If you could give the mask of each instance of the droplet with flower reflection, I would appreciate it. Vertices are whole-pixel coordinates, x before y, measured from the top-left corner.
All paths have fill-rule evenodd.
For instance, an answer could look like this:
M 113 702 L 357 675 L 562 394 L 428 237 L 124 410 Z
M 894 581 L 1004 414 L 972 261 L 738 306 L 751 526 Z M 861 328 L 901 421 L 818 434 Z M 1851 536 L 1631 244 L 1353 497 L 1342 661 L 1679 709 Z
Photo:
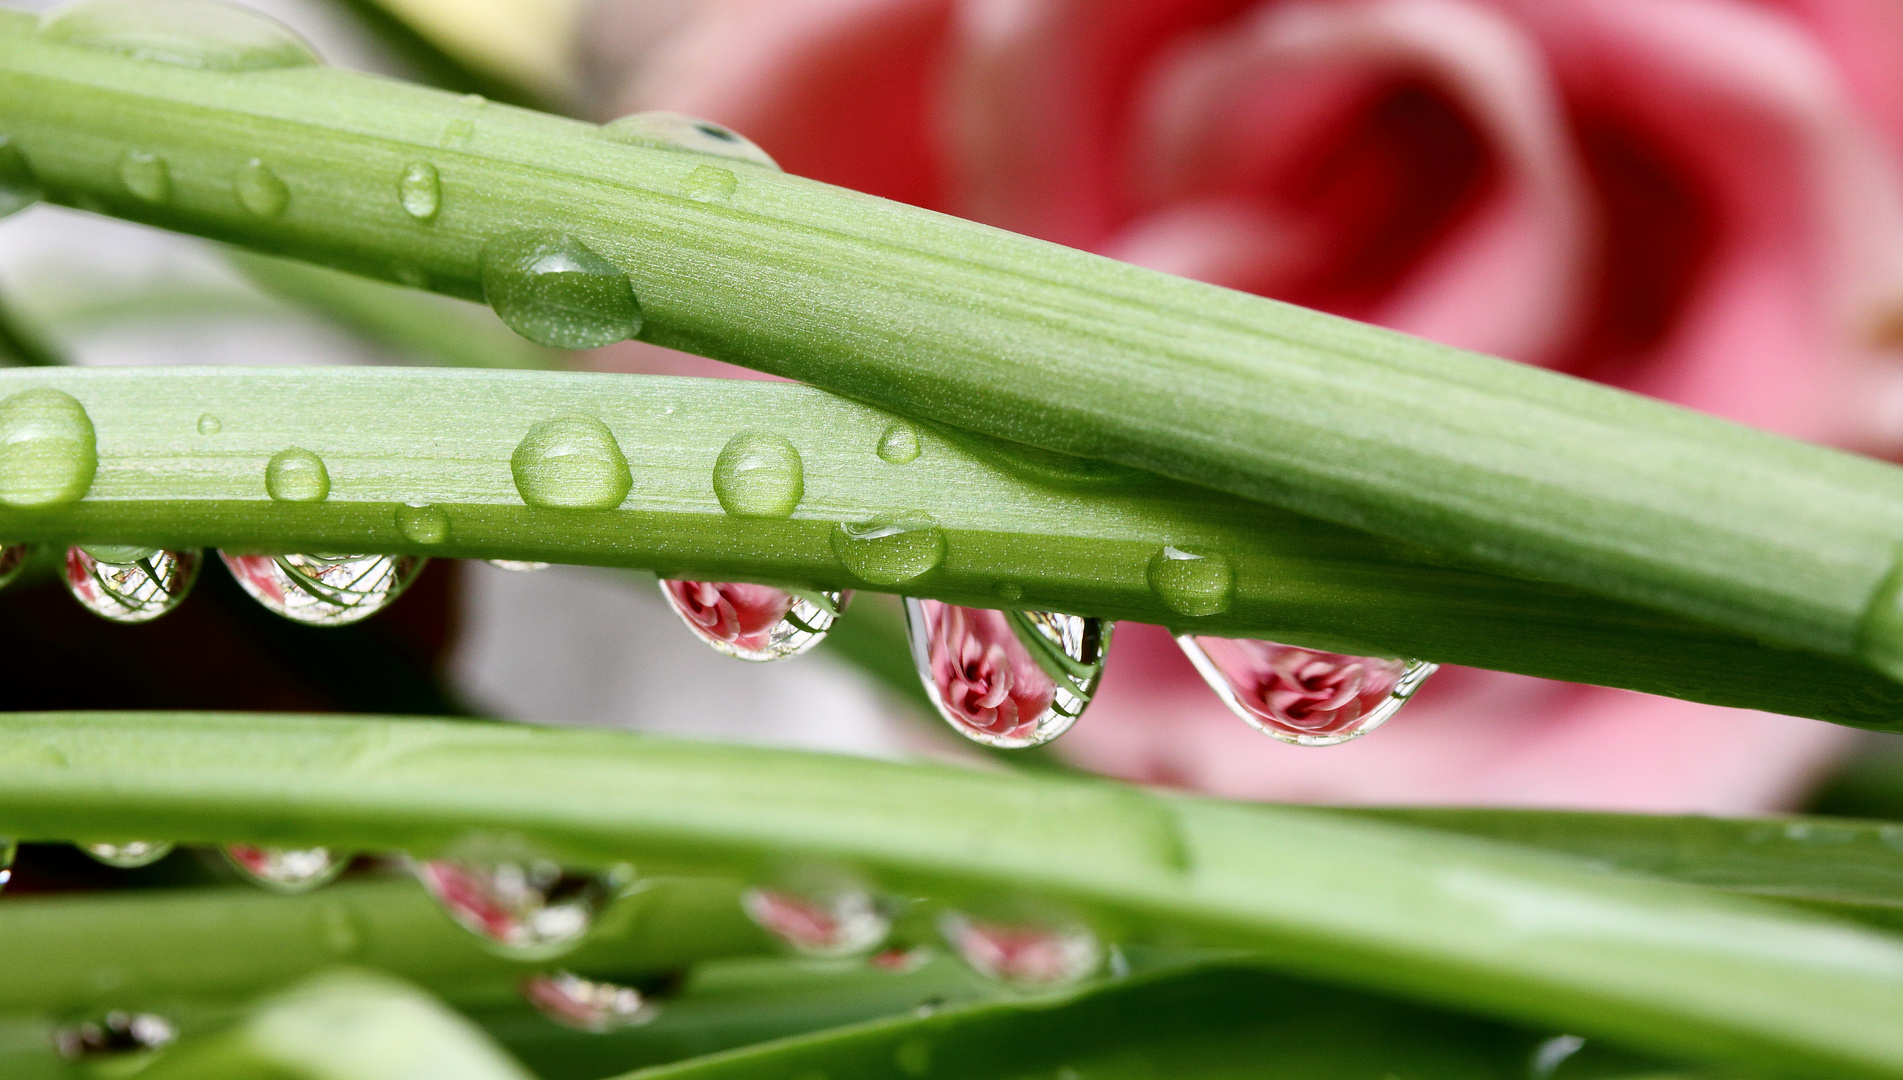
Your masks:
M 572 1029 L 598 1034 L 648 1023 L 658 1015 L 659 1008 L 637 988 L 582 978 L 566 971 L 532 974 L 519 984 L 523 997 L 549 1020 Z
M 1067 731 L 1088 704 L 1099 683 L 1113 625 L 1100 619 L 1057 613 L 969 608 L 926 599 L 905 599 L 912 654 L 928 696 L 943 718 L 962 735 L 987 745 L 1016 748 L 1040 745 Z
M 1054 924 L 1042 922 L 996 922 L 977 919 L 957 911 L 948 911 L 939 918 L 939 931 L 949 947 L 975 971 L 985 977 L 1024 988 L 1055 987 L 1078 981 L 1095 973 L 1103 963 L 1104 949 L 1096 934 L 1080 924 Z
M 114 1010 L 95 1018 L 61 1025 L 53 1030 L 54 1046 L 61 1056 L 69 1061 L 92 1061 L 103 1058 L 130 1057 L 163 1048 L 177 1039 L 177 1028 L 171 1021 L 157 1014 Z M 128 1062 L 126 1068 L 115 1062 L 110 1070 L 100 1061 L 98 1070 L 84 1074 L 90 1076 L 129 1076 L 139 1071 L 138 1062 Z
M 341 626 L 367 618 L 395 600 L 414 581 L 427 563 L 427 557 L 410 555 L 236 555 L 220 552 L 221 559 L 244 590 L 271 611 L 297 622 L 322 626 Z
M 350 862 L 350 856 L 324 847 L 293 849 L 232 844 L 224 846 L 223 851 L 228 861 L 245 879 L 272 891 L 288 894 L 308 892 L 327 884 L 340 875 Z
M 199 551 L 175 551 L 144 547 L 88 545 L 68 548 L 63 577 L 67 590 L 90 612 L 117 623 L 142 623 L 168 613 L 181 603 L 195 583 L 202 559 Z
M 10 584 L 24 568 L 36 549 L 34 545 L 8 543 L 0 545 L 0 587 Z
M 753 922 L 799 953 L 818 957 L 840 957 L 864 954 L 883 942 L 891 928 L 891 920 L 868 890 L 849 886 L 809 893 L 780 889 L 753 888 L 742 895 L 742 908 Z
M 572 871 L 546 859 L 522 858 L 480 862 L 439 859 L 414 863 L 414 874 L 453 920 L 503 954 L 520 959 L 546 959 L 563 954 L 580 944 L 608 904 L 623 892 L 633 876 L 625 866 L 602 873 Z
M 1280 741 L 1307 746 L 1335 745 L 1365 734 L 1393 716 L 1438 667 L 1422 661 L 1344 655 L 1261 640 L 1182 635 L 1177 640 L 1194 665 L 1230 709 L 1254 727 Z
M 794 592 L 769 586 L 743 583 L 717 583 L 662 579 L 659 584 L 668 604 L 696 636 L 724 655 L 755 662 L 779 660 L 804 653 L 821 642 L 852 596 L 852 592 Z
M 123 869 L 134 869 L 153 864 L 164 858 L 174 850 L 175 845 L 170 842 L 144 841 L 135 840 L 119 842 L 97 842 L 80 845 L 82 850 L 97 861 L 108 866 Z

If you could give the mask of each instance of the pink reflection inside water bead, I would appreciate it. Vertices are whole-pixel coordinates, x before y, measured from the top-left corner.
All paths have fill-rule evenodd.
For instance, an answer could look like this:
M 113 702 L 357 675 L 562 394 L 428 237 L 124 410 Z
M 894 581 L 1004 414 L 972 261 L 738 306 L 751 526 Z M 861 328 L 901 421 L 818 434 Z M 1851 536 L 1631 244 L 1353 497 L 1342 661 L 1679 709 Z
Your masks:
M 1094 933 L 1079 925 L 1004 924 L 975 919 L 956 911 L 943 913 L 939 921 L 940 933 L 958 956 L 980 975 L 1011 984 L 1030 987 L 1059 985 L 1080 980 L 1094 973 L 1102 963 L 1103 947 Z
M 819 899 L 771 889 L 748 889 L 742 896 L 743 909 L 753 922 L 799 952 L 817 956 L 846 956 L 862 953 L 876 947 L 887 935 L 891 924 L 869 892 L 848 889 Z
M 927 655 L 921 665 L 929 670 L 928 688 L 946 719 L 978 740 L 1003 745 L 1042 742 L 1040 726 L 1048 723 L 1058 691 L 1057 683 L 1037 664 L 1000 611 L 962 607 L 927 599 L 909 600 L 922 622 Z
M 1343 742 L 1365 733 L 1391 717 L 1437 666 L 1417 661 L 1346 655 L 1253 639 L 1184 636 L 1177 638 L 1188 656 L 1231 709 L 1261 731 L 1280 740 L 1305 745 L 1326 745 Z
M 804 596 L 767 585 L 662 579 L 659 584 L 671 607 L 697 636 L 720 652 L 742 659 L 756 661 L 776 660 L 796 655 L 819 643 L 852 594 L 813 594 L 831 602 L 830 609 Z

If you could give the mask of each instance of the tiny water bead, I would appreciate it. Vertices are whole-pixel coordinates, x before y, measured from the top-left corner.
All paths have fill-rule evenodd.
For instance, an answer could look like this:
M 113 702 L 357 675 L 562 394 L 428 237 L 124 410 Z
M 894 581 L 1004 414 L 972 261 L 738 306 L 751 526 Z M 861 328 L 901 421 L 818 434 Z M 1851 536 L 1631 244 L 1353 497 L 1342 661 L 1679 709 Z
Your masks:
M 329 496 L 330 482 L 327 466 L 317 454 L 308 450 L 293 447 L 280 451 L 271 457 L 267 463 L 265 476 L 266 492 L 273 500 L 287 502 L 321 502 Z
M 61 1056 L 69 1062 L 149 1053 L 166 1047 L 178 1039 L 176 1026 L 163 1016 L 151 1013 L 138 1013 L 115 1010 L 97 1018 L 60 1025 L 53 1032 L 54 1047 Z M 113 1071 L 86 1074 L 100 1076 L 131 1076 L 138 1070 L 137 1064 L 124 1070 L 115 1062 Z
M 25 567 L 37 549 L 34 545 L 22 544 L 0 544 L 0 587 L 10 584 Z
M 549 860 L 532 858 L 478 863 L 447 860 L 419 861 L 412 866 L 417 878 L 455 922 L 478 936 L 500 953 L 519 959 L 547 959 L 570 951 L 581 942 L 608 904 L 625 891 L 633 876 L 625 867 L 603 873 L 571 871 Z
M 342 626 L 371 616 L 398 598 L 428 563 L 427 557 L 408 555 L 232 555 L 221 551 L 219 556 L 242 588 L 270 611 L 300 623 L 321 626 Z
M 822 641 L 851 599 L 852 592 L 790 591 L 770 586 L 744 583 L 716 583 L 663 579 L 658 583 L 669 605 L 697 637 L 722 654 L 746 661 L 765 662 L 788 658 L 806 652 Z
M 272 891 L 287 894 L 298 894 L 314 890 L 336 879 L 349 866 L 350 856 L 324 847 L 291 849 L 239 844 L 233 844 L 222 847 L 223 854 L 231 866 L 246 880 Z
M 277 218 L 284 213 L 290 200 L 290 192 L 286 184 L 261 159 L 253 158 L 238 167 L 233 176 L 233 189 L 242 207 L 255 216 L 268 219 Z
M 875 585 L 897 585 L 917 578 L 937 567 L 945 558 L 947 546 L 944 535 L 930 516 L 922 513 L 882 514 L 864 522 L 836 524 L 830 535 L 830 545 L 835 555 L 846 569 L 865 582 Z
M 510 234 L 490 240 L 481 250 L 480 271 L 485 300 L 505 324 L 522 336 L 544 346 L 567 349 L 594 348 L 633 338 L 641 328 L 643 315 L 628 275 L 573 235 L 553 230 Z
M 0 134 L 0 219 L 40 202 L 44 195 L 43 187 L 17 143 L 9 137 Z
M 915 429 L 904 423 L 895 423 L 886 429 L 881 436 L 877 449 L 878 456 L 889 464 L 908 464 L 920 456 L 922 448 L 920 437 Z
M 151 548 L 84 545 L 67 550 L 63 579 L 70 594 L 92 613 L 114 622 L 129 624 L 146 622 L 170 612 L 185 599 L 197 579 L 203 556 L 198 550 L 178 551 Z
M 136 869 L 156 863 L 171 853 L 176 845 L 170 842 L 142 841 L 135 840 L 119 842 L 97 842 L 80 845 L 82 851 L 100 863 L 120 869 Z
M 55 389 L 42 387 L 21 391 L 0 401 L 0 504 L 23 509 L 50 507 L 77 501 L 90 490 L 98 465 L 94 425 L 81 403 L 70 395 Z
M 891 930 L 891 920 L 868 890 L 850 886 L 831 889 L 800 891 L 754 888 L 742 895 L 742 909 L 755 924 L 798 953 L 812 957 L 835 958 L 866 954 L 883 942 Z
M 649 1023 L 659 1014 L 659 1009 L 636 988 L 586 979 L 565 971 L 528 976 L 520 985 L 522 996 L 546 1018 L 571 1029 L 598 1034 Z
M 130 195 L 143 202 L 152 205 L 162 205 L 170 201 L 172 194 L 172 183 L 168 164 L 164 158 L 152 152 L 133 149 L 122 154 L 118 169 L 120 183 Z
M 497 559 L 488 559 L 487 564 L 497 569 L 519 573 L 535 572 L 548 569 L 551 564 L 546 562 Z
M 949 947 L 973 970 L 985 977 L 1026 989 L 1050 988 L 1077 982 L 1095 973 L 1103 965 L 1104 949 L 1096 934 L 1080 924 L 1030 922 L 1008 923 L 981 920 L 950 910 L 939 918 L 939 931 Z
M 723 509 L 734 516 L 757 518 L 787 518 L 793 513 L 804 494 L 804 476 L 802 459 L 798 451 L 785 437 L 773 432 L 750 430 L 735 435 L 726 443 L 717 459 L 713 474 L 713 487 Z
M 683 114 L 668 112 L 644 112 L 624 116 L 602 126 L 598 131 L 603 137 L 619 142 L 681 152 L 713 156 L 779 170 L 778 164 L 752 141 L 724 126 Z
M 206 412 L 200 416 L 196 424 L 196 429 L 200 435 L 208 437 L 219 434 L 222 429 L 222 421 L 216 416 Z
M 1340 744 L 1364 734 L 1391 718 L 1438 667 L 1421 661 L 1343 655 L 1261 640 L 1182 635 L 1177 639 L 1184 652 L 1231 711 L 1262 732 L 1281 741 L 1306 747 Z
M 442 195 L 439 170 L 429 162 L 417 161 L 407 164 L 397 183 L 398 203 L 410 217 L 420 222 L 427 223 L 434 221 L 441 209 Z
M 1234 588 L 1234 571 L 1224 556 L 1197 554 L 1166 545 L 1151 558 L 1147 571 L 1149 585 L 1162 603 L 1172 611 L 1185 616 L 1203 616 L 1221 613 L 1229 608 Z
M 405 503 L 395 508 L 394 517 L 397 528 L 405 537 L 415 542 L 425 544 L 440 544 L 449 538 L 451 525 L 448 513 L 440 507 L 424 503 Z
M 632 488 L 632 473 L 612 431 L 600 420 L 587 416 L 569 416 L 546 421 L 533 428 L 518 445 L 511 457 L 511 471 L 518 491 L 527 505 L 543 508 L 610 509 L 620 505 Z
M 1046 612 L 999 611 L 964 607 L 927 599 L 905 599 L 910 647 L 927 695 L 941 716 L 961 735 L 987 745 L 1009 748 L 1031 747 L 1050 741 L 1069 729 L 1088 704 L 1100 681 L 1113 625 L 1094 618 Z
M 38 33 L 43 39 L 75 47 L 118 54 L 149 61 L 187 67 L 234 72 L 316 65 L 323 61 L 309 43 L 284 24 L 251 9 L 217 0 L 74 0 L 48 10 L 39 18 Z

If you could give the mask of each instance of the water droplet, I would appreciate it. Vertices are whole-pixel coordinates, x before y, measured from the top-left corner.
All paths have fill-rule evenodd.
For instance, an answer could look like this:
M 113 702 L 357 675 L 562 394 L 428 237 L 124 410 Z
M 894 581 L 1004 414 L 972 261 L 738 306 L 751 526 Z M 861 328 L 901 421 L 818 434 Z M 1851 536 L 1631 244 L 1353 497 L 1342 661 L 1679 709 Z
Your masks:
M 999 581 L 993 587 L 993 592 L 1001 598 L 1008 600 L 1017 600 L 1023 597 L 1023 587 L 1015 581 Z
M 939 931 L 951 949 L 975 971 L 988 978 L 1027 988 L 1047 988 L 1075 982 L 1096 973 L 1105 953 L 1097 936 L 1079 924 L 1009 923 L 982 921 L 956 911 L 947 911 L 939 919 Z
M 234 190 L 242 206 L 253 215 L 263 218 L 276 218 L 283 214 L 290 199 L 290 192 L 284 182 L 260 159 L 252 158 L 238 168 L 233 177 Z
M 170 842 L 138 841 L 134 840 L 114 843 L 89 843 L 80 845 L 82 850 L 94 859 L 108 866 L 123 869 L 135 869 L 153 864 L 164 858 L 174 850 L 175 845 Z
M 427 564 L 427 557 L 407 555 L 324 555 L 304 554 L 235 556 L 221 551 L 220 558 L 244 590 L 268 609 L 296 622 L 322 626 L 341 626 L 367 618 L 397 599 Z
M 794 891 L 782 889 L 748 889 L 742 896 L 743 910 L 755 924 L 800 954 L 829 958 L 862 955 L 879 945 L 891 930 L 891 921 L 870 892 L 860 887 L 846 885 L 828 889 Z
M 215 0 L 72 0 L 42 14 L 37 32 L 45 39 L 67 45 L 179 66 L 224 71 L 246 71 L 315 65 L 323 62 L 309 43 L 285 25 L 252 9 Z
M 169 1045 L 177 1039 L 177 1027 L 164 1017 L 150 1013 L 134 1013 L 115 1010 L 97 1018 L 60 1025 L 52 1034 L 57 1052 L 68 1061 L 76 1061 L 148 1053 Z M 122 1070 L 116 1062 L 112 1072 L 88 1073 L 92 1075 L 129 1076 L 138 1070 Z
M 670 606 L 696 636 L 721 653 L 746 661 L 765 662 L 803 654 L 822 641 L 850 600 L 852 592 L 788 591 L 770 586 L 741 583 L 715 583 L 662 579 L 659 585 Z
M 928 599 L 906 598 L 906 614 L 913 657 L 928 696 L 942 717 L 958 732 L 975 741 L 997 747 L 1018 748 L 1043 744 L 1066 732 L 1088 704 L 1100 680 L 1113 625 L 1098 619 L 1047 612 L 1000 611 L 963 607 Z
M 1343 655 L 1260 640 L 1184 635 L 1176 639 L 1195 666 L 1228 707 L 1252 726 L 1280 741 L 1307 746 L 1335 745 L 1363 735 L 1392 717 L 1437 668 L 1435 663 Z
M 167 162 L 157 154 L 136 149 L 127 151 L 121 158 L 118 171 L 121 183 L 132 196 L 145 203 L 159 205 L 169 202 L 172 194 L 172 183 Z
M 877 449 L 878 457 L 891 464 L 907 464 L 917 459 L 920 455 L 922 447 L 920 438 L 916 430 L 909 425 L 901 422 L 889 426 L 881 436 Z
M 632 876 L 623 868 L 601 874 L 571 871 L 542 858 L 477 863 L 445 860 L 416 862 L 413 872 L 456 923 L 480 937 L 500 953 L 519 959 L 547 959 L 569 951 L 581 942 L 609 902 L 626 890 Z
M 207 412 L 200 416 L 195 427 L 199 434 L 207 437 L 219 434 L 222 429 L 222 421 L 216 416 Z
M 1203 555 L 1191 553 L 1172 546 L 1165 546 L 1150 559 L 1147 574 L 1150 586 L 1165 606 L 1179 614 L 1189 616 L 1204 616 L 1224 612 L 1231 602 L 1234 586 L 1234 572 L 1227 559 L 1220 555 Z
M 599 347 L 635 337 L 642 325 L 642 312 L 627 274 L 571 234 L 554 231 L 509 234 L 492 240 L 482 248 L 480 270 L 485 299 L 501 320 L 520 335 L 536 343 L 554 348 L 579 349 Z
M 444 542 L 450 535 L 450 520 L 446 511 L 432 504 L 418 503 L 405 503 L 395 508 L 394 517 L 398 529 L 406 537 L 415 542 L 425 544 L 436 544 Z
M 932 1047 L 930 1042 L 920 1037 L 911 1037 L 902 1041 L 894 1052 L 894 1063 L 901 1072 L 910 1077 L 925 1077 L 931 1069 Z
M 308 450 L 293 447 L 280 451 L 268 461 L 266 471 L 266 489 L 271 499 L 288 502 L 321 502 L 329 496 L 330 481 L 326 465 L 318 455 Z
M 327 884 L 341 874 L 350 862 L 350 857 L 323 847 L 291 849 L 238 844 L 230 844 L 222 849 L 227 860 L 244 878 L 271 891 L 289 894 L 308 892 Z
M 696 167 L 681 180 L 681 191 L 687 198 L 705 202 L 718 202 L 730 199 L 737 189 L 738 179 L 730 169 L 706 165 Z
M 934 521 L 923 513 L 879 515 L 865 522 L 836 524 L 829 539 L 834 554 L 849 571 L 867 583 L 877 585 L 897 585 L 917 578 L 938 566 L 946 555 L 946 539 Z
M 753 430 L 739 433 L 728 441 L 718 457 L 713 474 L 713 487 L 723 509 L 734 516 L 761 518 L 787 518 L 793 513 L 804 493 L 803 463 L 797 449 L 784 437 L 771 432 Z
M 441 191 L 440 174 L 432 163 L 417 161 L 407 164 L 398 181 L 398 195 L 400 204 L 407 214 L 418 221 L 427 223 L 434 220 L 441 208 Z
M 489 565 L 501 570 L 512 572 L 534 572 L 548 569 L 551 564 L 546 562 L 494 559 L 486 560 Z
M 391 271 L 393 279 L 400 284 L 417 289 L 429 289 L 432 280 L 428 273 L 420 267 L 406 261 L 400 260 L 392 263 Z
M 37 549 L 35 545 L 19 544 L 0 544 L 0 587 L 10 584 L 24 568 Z
M 1857 654 L 1862 661 L 1894 680 L 1903 681 L 1903 546 L 1896 553 L 1886 575 L 1876 588 L 1862 618 L 1857 639 Z
M 666 112 L 644 112 L 621 117 L 601 127 L 599 134 L 614 141 L 675 151 L 714 156 L 779 170 L 777 163 L 752 141 L 721 125 L 681 114 Z
M 197 579 L 202 557 L 198 550 L 178 551 L 150 548 L 87 545 L 67 549 L 63 580 L 69 592 L 88 610 L 110 621 L 129 624 L 147 622 L 171 611 L 183 601 Z
M 13 139 L 0 134 L 0 218 L 7 217 L 40 201 L 43 197 L 43 188 L 21 149 Z
M 599 420 L 588 416 L 569 416 L 546 421 L 533 428 L 519 444 L 511 456 L 511 469 L 518 491 L 527 505 L 544 508 L 613 509 L 626 498 L 633 484 L 630 469 L 611 430 Z
M 521 993 L 543 1016 L 562 1026 L 597 1034 L 648 1023 L 658 1015 L 659 1009 L 636 988 L 585 979 L 565 971 L 528 976 L 521 984 Z
M 94 425 L 82 405 L 74 397 L 55 389 L 42 387 L 21 391 L 0 402 L 0 504 L 18 508 L 46 507 L 77 501 L 89 491 L 98 465 Z
M 1548 1080 L 1564 1062 L 1582 1049 L 1587 1041 L 1583 1037 L 1562 1034 L 1545 1040 L 1538 1044 L 1530 1057 L 1528 1070 L 1529 1080 Z

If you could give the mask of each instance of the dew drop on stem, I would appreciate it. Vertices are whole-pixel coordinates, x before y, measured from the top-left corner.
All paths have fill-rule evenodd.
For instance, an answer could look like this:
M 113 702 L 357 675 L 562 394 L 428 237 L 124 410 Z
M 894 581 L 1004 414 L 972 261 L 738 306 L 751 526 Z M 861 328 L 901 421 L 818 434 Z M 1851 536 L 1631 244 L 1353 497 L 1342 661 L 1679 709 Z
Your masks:
M 202 560 L 200 550 L 179 551 L 133 546 L 83 545 L 67 549 L 63 580 L 70 594 L 92 613 L 113 622 L 131 624 L 146 622 L 170 612 L 184 600 L 196 582 Z
M 1227 610 L 1232 600 L 1234 587 L 1234 571 L 1228 560 L 1220 554 L 1201 554 L 1166 545 L 1151 557 L 1147 570 L 1147 578 L 1152 590 L 1165 607 L 1178 614 L 1195 617 L 1217 614 Z
M 1050 612 L 1001 611 L 964 607 L 927 599 L 905 599 L 910 649 L 926 693 L 939 713 L 958 733 L 981 744 L 1018 749 L 1046 743 L 1067 731 L 1089 703 L 1101 679 L 1113 624 L 1098 619 Z
M 413 873 L 451 918 L 498 953 L 518 959 L 550 959 L 579 946 L 609 903 L 631 884 L 632 874 L 624 867 L 604 872 L 569 870 L 550 860 L 530 857 L 479 860 L 443 859 L 413 862 Z
M 752 921 L 792 951 L 807 956 L 830 958 L 866 955 L 884 941 L 891 929 L 891 919 L 868 889 L 851 881 L 823 882 L 805 888 L 784 884 L 748 889 L 742 896 L 742 908 Z
M 265 219 L 274 219 L 283 215 L 290 201 L 290 191 L 284 181 L 260 159 L 253 158 L 238 167 L 233 176 L 233 190 L 241 206 L 254 216 Z
M 270 611 L 300 623 L 322 626 L 346 625 L 371 616 L 398 598 L 427 565 L 427 557 L 408 555 L 234 555 L 220 551 L 222 561 L 243 589 Z
M 902 422 L 893 424 L 883 432 L 877 447 L 878 456 L 884 461 L 891 464 L 907 464 L 919 458 L 922 448 L 921 441 L 917 432 L 911 425 Z
M 851 599 L 852 592 L 795 591 L 748 583 L 717 583 L 664 579 L 658 583 L 670 607 L 698 638 L 722 654 L 746 661 L 767 662 L 799 655 L 820 644 Z
M 527 505 L 543 508 L 584 509 L 611 509 L 621 504 L 633 486 L 631 470 L 611 430 L 598 419 L 586 416 L 569 416 L 546 421 L 533 428 L 518 445 L 511 457 L 511 472 L 518 491 Z
M 509 328 L 539 345 L 565 349 L 596 348 L 635 337 L 642 325 L 641 309 L 628 275 L 577 237 L 559 230 L 512 233 L 491 240 L 481 249 L 480 272 L 485 300 Z
M 1335 745 L 1366 734 L 1395 715 L 1438 666 L 1424 661 L 1344 655 L 1261 640 L 1184 635 L 1176 638 L 1185 653 L 1224 703 L 1251 726 L 1280 741 L 1303 746 Z
M 599 128 L 600 136 L 618 142 L 680 152 L 728 159 L 779 171 L 777 163 L 752 141 L 724 126 L 683 114 L 667 112 L 645 112 L 623 116 Z
M 292 447 L 278 452 L 266 463 L 265 484 L 267 493 L 273 500 L 285 502 L 322 502 L 329 496 L 330 480 L 326 463 L 315 453 L 305 449 Z
M 108 866 L 121 869 L 135 869 L 154 864 L 169 855 L 176 846 L 170 842 L 132 840 L 117 842 L 93 842 L 80 845 L 81 850 L 97 861 Z
M 804 494 L 804 472 L 802 459 L 797 449 L 783 436 L 770 431 L 750 430 L 735 435 L 726 443 L 718 457 L 713 471 L 712 486 L 723 509 L 729 514 L 739 517 L 779 519 L 791 516 Z
M 946 911 L 938 921 L 940 933 L 951 950 L 981 976 L 1022 988 L 1039 990 L 1077 982 L 1095 973 L 1102 965 L 1105 950 L 1095 933 L 1080 924 L 1041 921 L 985 921 L 957 911 Z
M 530 975 L 519 984 L 522 995 L 544 1017 L 564 1027 L 595 1034 L 602 1034 L 651 1022 L 659 1013 L 659 1007 L 637 988 L 583 978 L 566 971 Z
M 39 202 L 44 196 L 43 187 L 17 143 L 8 136 L 0 135 L 0 218 L 4 218 Z
M 315 50 L 291 28 L 255 10 L 218 0 L 72 0 L 43 12 L 37 27 L 41 40 L 158 63 L 210 70 L 236 72 L 315 65 L 323 62 Z
M 334 880 L 347 868 L 351 856 L 324 847 L 302 848 L 281 848 L 231 843 L 221 849 L 228 862 L 245 880 L 271 891 L 286 894 L 299 894 L 314 890 Z
M 201 436 L 211 437 L 219 434 L 222 429 L 222 422 L 220 418 L 210 413 L 205 413 L 200 416 L 196 424 L 196 429 Z
M 118 176 L 124 190 L 139 201 L 154 206 L 164 205 L 170 201 L 173 189 L 168 162 L 162 157 L 149 151 L 134 149 L 125 152 L 119 161 Z
M 880 514 L 864 522 L 843 522 L 836 524 L 830 535 L 831 549 L 844 567 L 863 581 L 875 585 L 896 585 L 911 581 L 936 568 L 946 558 L 947 542 L 943 532 L 929 515 L 916 513 Z
M 398 201 L 405 213 L 418 222 L 429 223 L 434 221 L 441 209 L 442 197 L 440 173 L 432 163 L 416 160 L 406 165 L 397 182 Z
M 75 1062 L 122 1058 L 144 1057 L 173 1043 L 177 1037 L 176 1025 L 159 1014 L 114 1010 L 93 1018 L 61 1024 L 53 1030 L 54 1046 L 62 1058 Z M 114 1062 L 109 1072 L 102 1060 L 97 1070 L 85 1075 L 104 1077 L 130 1076 L 139 1071 L 140 1062 Z
M 82 405 L 70 395 L 55 389 L 43 387 L 21 391 L 0 401 L 0 504 L 23 509 L 51 507 L 78 501 L 90 490 L 98 465 L 94 425 Z
M 394 520 L 398 529 L 407 539 L 420 544 L 438 544 L 448 540 L 450 533 L 450 519 L 448 513 L 440 507 L 425 503 L 407 503 L 397 506 L 394 512 Z

